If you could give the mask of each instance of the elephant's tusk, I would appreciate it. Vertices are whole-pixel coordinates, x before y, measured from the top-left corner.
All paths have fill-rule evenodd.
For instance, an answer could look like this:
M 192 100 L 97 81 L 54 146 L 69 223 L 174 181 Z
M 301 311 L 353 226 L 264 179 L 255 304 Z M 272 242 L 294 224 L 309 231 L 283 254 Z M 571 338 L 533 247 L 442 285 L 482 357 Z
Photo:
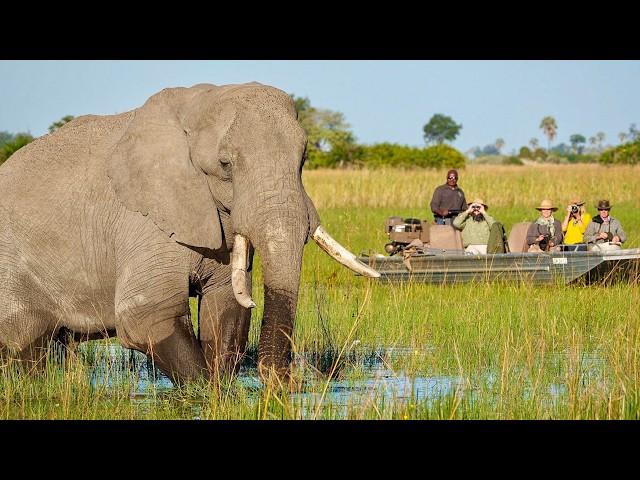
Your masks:
M 340 244 L 334 239 L 319 225 L 312 236 L 316 243 L 335 260 L 349 268 L 355 272 L 368 277 L 376 278 L 380 277 L 380 273 L 357 260 L 356 256 Z
M 234 246 L 231 255 L 231 262 L 232 270 L 231 275 L 233 292 L 236 299 L 240 305 L 246 308 L 253 308 L 257 306 L 247 291 L 247 281 L 246 277 L 247 271 L 247 262 L 249 251 L 249 240 L 241 234 L 235 234 L 234 239 Z

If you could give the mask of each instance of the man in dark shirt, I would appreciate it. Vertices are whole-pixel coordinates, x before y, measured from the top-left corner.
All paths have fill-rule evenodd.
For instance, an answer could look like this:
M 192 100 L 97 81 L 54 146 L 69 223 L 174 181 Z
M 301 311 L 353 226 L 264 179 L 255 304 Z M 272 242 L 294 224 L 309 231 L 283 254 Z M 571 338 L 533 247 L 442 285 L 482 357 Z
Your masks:
M 461 212 L 467 209 L 467 205 L 464 193 L 457 185 L 458 176 L 458 172 L 452 169 L 447 172 L 447 177 L 446 184 L 438 186 L 434 192 L 430 206 L 437 224 L 444 224 L 451 225 L 454 218 Z

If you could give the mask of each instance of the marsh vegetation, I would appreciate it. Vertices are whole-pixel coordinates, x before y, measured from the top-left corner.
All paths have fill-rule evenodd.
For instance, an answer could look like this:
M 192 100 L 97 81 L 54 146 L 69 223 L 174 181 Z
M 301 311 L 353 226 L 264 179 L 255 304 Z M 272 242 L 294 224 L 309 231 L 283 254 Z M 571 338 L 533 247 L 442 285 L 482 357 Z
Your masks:
M 237 377 L 223 379 L 216 385 L 201 382 L 176 388 L 149 364 L 143 355 L 119 348 L 117 340 L 86 342 L 62 361 L 55 351 L 44 370 L 36 375 L 27 375 L 10 362 L 0 367 L 0 418 L 59 419 L 283 419 L 317 418 L 376 419 L 630 419 L 640 417 L 640 288 L 636 283 L 605 286 L 534 286 L 527 284 L 473 284 L 445 286 L 414 283 L 384 284 L 352 275 L 311 244 L 306 247 L 295 332 L 294 379 L 291 385 L 261 384 L 255 372 L 255 358 L 263 300 L 262 289 L 253 287 L 257 308 L 253 311 L 249 349 Z M 640 169 L 629 166 L 569 165 L 519 166 L 475 166 L 461 170 L 460 184 L 469 198 L 481 195 L 490 206 L 492 214 L 509 228 L 515 223 L 535 219 L 534 207 L 544 197 L 563 205 L 576 194 L 585 199 L 590 212 L 599 198 L 609 198 L 613 206 L 611 214 L 620 220 L 628 234 L 627 247 L 640 247 L 640 212 L 639 208 Z M 327 228 L 354 252 L 381 251 L 386 239 L 382 226 L 389 215 L 430 219 L 428 205 L 434 187 L 444 182 L 443 170 L 315 170 L 303 173 L 303 181 Z M 261 285 L 260 260 L 256 259 L 253 285 Z

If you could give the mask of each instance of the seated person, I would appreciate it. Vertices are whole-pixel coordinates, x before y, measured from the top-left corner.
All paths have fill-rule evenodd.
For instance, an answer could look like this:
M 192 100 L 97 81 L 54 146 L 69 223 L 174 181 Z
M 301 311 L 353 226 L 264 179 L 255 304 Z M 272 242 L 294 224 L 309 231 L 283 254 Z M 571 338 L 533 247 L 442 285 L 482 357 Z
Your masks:
M 586 230 L 587 226 L 591 221 L 592 217 L 586 210 L 584 201 L 578 197 L 574 197 L 570 202 L 567 208 L 567 212 L 562 224 L 562 230 L 564 235 L 563 244 L 566 246 L 575 245 L 584 243 L 583 235 Z M 573 249 L 565 249 L 569 250 Z
M 619 221 L 608 214 L 611 206 L 608 200 L 600 200 L 596 208 L 600 215 L 595 216 L 588 225 L 584 234 L 584 241 L 588 243 L 595 243 L 593 250 L 617 250 L 622 249 L 620 245 L 626 241 L 626 235 Z
M 454 169 L 447 171 L 447 178 L 446 183 L 437 187 L 434 191 L 430 205 L 431 210 L 434 215 L 434 220 L 436 224 L 447 225 L 451 225 L 454 218 L 460 213 L 467 208 L 465 196 L 461 188 L 457 185 L 458 177 L 458 172 Z
M 559 245 L 563 242 L 561 223 L 553 217 L 553 214 L 558 208 L 554 206 L 552 200 L 544 199 L 536 209 L 540 211 L 541 215 L 529 228 L 527 234 L 527 243 L 529 246 L 528 252 L 560 251 Z
M 469 206 L 466 210 L 459 214 L 453 221 L 453 227 L 462 231 L 463 246 L 465 247 L 465 251 L 474 254 L 487 254 L 487 244 L 489 239 L 491 228 L 496 222 L 495 219 L 486 213 L 488 207 L 481 198 L 476 198 Z

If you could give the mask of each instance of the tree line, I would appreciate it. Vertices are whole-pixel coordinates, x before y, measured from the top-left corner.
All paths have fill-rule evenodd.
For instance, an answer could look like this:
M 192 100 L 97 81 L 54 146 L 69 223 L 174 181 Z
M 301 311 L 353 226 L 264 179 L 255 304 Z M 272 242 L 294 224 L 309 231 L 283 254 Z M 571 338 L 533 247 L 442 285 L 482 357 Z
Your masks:
M 460 133 L 463 126 L 457 123 L 449 116 L 439 113 L 434 114 L 423 127 L 424 147 L 415 147 L 387 142 L 368 145 L 359 143 L 341 112 L 313 107 L 308 97 L 300 97 L 290 94 L 294 102 L 300 124 L 305 129 L 308 139 L 305 168 L 318 168 L 363 167 L 375 168 L 384 166 L 405 167 L 461 167 L 466 164 L 467 156 L 480 163 L 496 163 L 493 158 L 498 157 L 499 163 L 512 164 L 522 164 L 526 161 L 547 162 L 600 162 L 605 164 L 620 163 L 640 163 L 640 133 L 633 123 L 627 132 L 622 132 L 617 136 L 621 143 L 618 147 L 603 149 L 602 145 L 607 136 L 601 131 L 588 138 L 579 133 L 572 134 L 569 139 L 570 145 L 562 144 L 551 146 L 557 136 L 558 126 L 554 116 L 544 116 L 539 127 L 547 138 L 547 149 L 541 149 L 538 138 L 531 138 L 528 145 L 520 147 L 517 154 L 503 157 L 501 152 L 506 143 L 502 137 L 483 147 L 475 147 L 466 152 L 466 156 L 446 143 L 454 141 Z M 0 164 L 21 147 L 33 141 L 34 137 L 29 133 L 13 134 L 0 130 Z M 75 117 L 68 115 L 49 125 L 49 133 L 53 132 Z M 593 147 L 587 149 L 587 142 Z

